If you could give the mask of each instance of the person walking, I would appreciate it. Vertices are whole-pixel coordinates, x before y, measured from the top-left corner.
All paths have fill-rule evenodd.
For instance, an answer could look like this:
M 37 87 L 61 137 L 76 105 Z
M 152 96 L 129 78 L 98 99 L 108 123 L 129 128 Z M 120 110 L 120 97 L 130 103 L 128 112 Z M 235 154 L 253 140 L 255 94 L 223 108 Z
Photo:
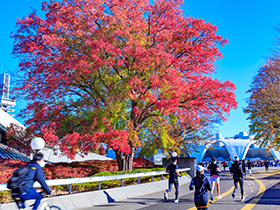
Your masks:
M 266 173 L 267 172 L 268 172 L 269 165 L 269 161 L 267 159 L 264 163 Z
M 220 194 L 220 180 L 219 173 L 221 172 L 217 164 L 216 163 L 216 158 L 214 157 L 212 157 L 212 161 L 210 165 L 208 167 L 208 172 L 210 172 L 210 180 L 212 187 L 210 194 L 210 200 L 213 201 L 213 193 L 215 185 L 216 182 L 217 190 L 217 197 L 218 199 L 222 198 Z
M 241 161 L 242 165 L 242 168 L 245 179 L 246 177 L 246 165 L 245 160 L 243 160 Z
M 225 170 L 227 166 L 227 165 L 226 161 L 223 161 L 223 164 L 224 172 Z
M 198 210 L 208 210 L 209 201 L 208 196 L 208 191 L 211 191 L 212 188 L 210 183 L 209 181 L 204 174 L 204 167 L 200 166 L 202 165 L 197 165 L 196 168 L 196 175 L 191 181 L 189 187 L 190 190 L 193 190 L 195 186 L 194 201 L 195 205 Z
M 164 199 L 167 200 L 168 200 L 168 194 L 172 189 L 173 184 L 174 184 L 175 190 L 175 198 L 174 203 L 178 203 L 179 201 L 178 194 L 179 196 L 179 184 L 178 177 L 181 177 L 177 169 L 178 169 L 177 161 L 177 157 L 172 157 L 171 160 L 172 160 L 172 164 L 168 165 L 167 170 L 165 171 L 169 173 L 169 177 L 168 188 L 164 194 Z
M 22 200 L 28 200 L 35 199 L 35 204 L 34 202 L 33 210 L 37 209 L 43 197 L 41 194 L 37 193 L 35 188 L 33 186 L 34 182 L 37 181 L 39 182 L 47 194 L 53 194 L 53 191 L 51 191 L 46 183 L 44 174 L 42 169 L 45 165 L 45 162 L 43 158 L 43 154 L 41 153 L 36 153 L 33 159 L 28 166 L 29 170 L 23 180 L 23 183 L 21 189 L 21 193 L 18 197 Z M 22 208 L 26 208 L 23 202 L 22 204 Z
M 235 196 L 235 194 L 238 188 L 238 184 L 239 182 L 241 193 L 241 201 L 242 203 L 245 199 L 244 192 L 244 183 L 243 179 L 244 175 L 242 167 L 242 163 L 239 162 L 239 160 L 238 156 L 235 156 L 234 158 L 234 162 L 231 167 L 231 169 L 230 171 L 232 176 L 234 180 L 234 187 L 235 187 L 233 192 L 232 195 L 233 199 Z
M 250 176 L 252 176 L 251 167 L 252 169 L 252 163 L 249 159 L 247 162 L 247 166 L 248 170 Z
M 233 162 L 231 157 L 229 157 L 228 166 L 230 171 L 231 165 L 232 167 Z

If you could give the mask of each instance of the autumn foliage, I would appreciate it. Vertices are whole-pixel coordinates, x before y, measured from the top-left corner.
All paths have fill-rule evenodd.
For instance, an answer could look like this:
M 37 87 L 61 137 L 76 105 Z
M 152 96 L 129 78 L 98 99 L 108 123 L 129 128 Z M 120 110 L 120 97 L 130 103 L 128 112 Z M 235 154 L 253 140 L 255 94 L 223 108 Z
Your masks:
M 74 178 L 89 177 L 101 172 L 107 171 L 110 172 L 114 171 L 118 171 L 118 165 L 116 160 L 108 160 L 104 161 L 96 160 L 89 161 L 78 162 L 66 163 L 49 163 L 43 168 L 46 179 Z M 1 169 L 0 174 L 0 183 L 6 183 L 16 168 L 28 165 L 28 162 L 21 161 L 17 160 L 7 159 L 0 159 L 0 165 Z M 133 168 L 154 167 L 155 164 L 151 161 L 141 158 L 134 158 L 133 163 Z
M 252 82 L 250 90 L 247 92 L 250 94 L 250 98 L 248 98 L 248 106 L 244 109 L 245 113 L 249 113 L 250 127 L 250 132 L 255 135 L 255 140 L 257 140 L 261 147 L 265 147 L 268 149 L 273 148 L 279 151 L 280 145 L 280 134 L 279 130 L 280 126 L 280 112 L 279 114 L 280 106 L 280 62 L 279 58 L 275 58 L 268 60 L 266 64 L 261 67 L 258 71 Z
M 53 0 L 41 6 L 46 18 L 39 17 L 35 11 L 17 21 L 17 29 L 13 36 L 15 41 L 13 54 L 20 59 L 19 67 L 25 78 L 15 91 L 26 96 L 30 103 L 21 115 L 27 119 L 26 124 L 31 132 L 44 138 L 49 146 L 59 145 L 64 154 L 73 158 L 77 152 L 86 154 L 104 143 L 115 151 L 120 170 L 131 170 L 135 151 L 155 129 L 160 131 L 158 137 L 154 139 L 161 148 L 165 149 L 173 144 L 167 125 L 178 123 L 182 126 L 199 124 L 202 116 L 208 116 L 225 120 L 230 110 L 236 107 L 234 84 L 228 81 L 223 82 L 210 77 L 215 70 L 214 62 L 222 56 L 218 49 L 228 41 L 217 34 L 217 27 L 203 20 L 185 16 L 181 8 L 181 0 L 156 0 L 151 3 L 146 0 L 105 0 L 67 0 L 57 1 Z

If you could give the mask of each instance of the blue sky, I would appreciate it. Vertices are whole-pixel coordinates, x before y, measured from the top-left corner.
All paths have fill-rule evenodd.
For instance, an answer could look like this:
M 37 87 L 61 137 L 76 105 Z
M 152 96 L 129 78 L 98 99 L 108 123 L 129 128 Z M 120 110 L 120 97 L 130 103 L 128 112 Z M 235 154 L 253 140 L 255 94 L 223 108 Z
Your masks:
M 249 95 L 244 93 L 249 89 L 252 79 L 258 69 L 265 61 L 269 54 L 269 50 L 273 48 L 274 43 L 277 33 L 274 27 L 280 23 L 280 0 L 263 1 L 259 0 L 249 0 L 245 1 L 237 0 L 232 1 L 218 0 L 186 0 L 183 9 L 186 16 L 191 16 L 195 18 L 202 18 L 218 27 L 218 34 L 228 39 L 229 43 L 221 51 L 224 57 L 216 62 L 217 71 L 213 76 L 223 81 L 230 80 L 236 85 L 236 99 L 238 102 L 238 106 L 237 110 L 232 110 L 229 119 L 219 127 L 219 132 L 225 137 L 233 136 L 241 131 L 249 131 L 249 123 L 246 119 L 247 117 L 243 112 L 243 107 L 246 107 L 245 99 Z M 1 30 L 0 37 L 0 73 L 11 71 L 17 68 L 17 61 L 11 56 L 13 41 L 10 37 L 10 32 L 15 29 L 15 23 L 18 18 L 25 16 L 31 11 L 30 7 L 40 10 L 42 0 L 13 0 L 11 1 L 5 1 L 1 2 L 0 13 L 0 26 Z M 17 112 L 23 107 L 24 101 L 17 101 Z
M 236 85 L 236 89 L 235 93 L 238 104 L 237 110 L 232 110 L 227 122 L 223 123 L 219 130 L 223 137 L 232 136 L 241 131 L 249 131 L 249 123 L 246 119 L 248 116 L 243 113 L 243 107 L 247 106 L 245 99 L 250 96 L 246 92 L 250 87 L 253 77 L 260 66 L 264 64 L 269 55 L 278 34 L 275 28 L 280 22 L 280 1 L 275 0 L 271 1 L 251 0 L 244 1 L 238 0 L 230 1 L 214 0 L 210 1 L 204 0 L 197 1 L 193 0 L 186 0 L 183 8 L 186 15 L 197 18 L 201 18 L 217 26 L 219 34 L 227 38 L 229 43 L 221 51 L 224 57 L 216 62 L 217 71 L 214 76 L 221 80 L 230 80 Z

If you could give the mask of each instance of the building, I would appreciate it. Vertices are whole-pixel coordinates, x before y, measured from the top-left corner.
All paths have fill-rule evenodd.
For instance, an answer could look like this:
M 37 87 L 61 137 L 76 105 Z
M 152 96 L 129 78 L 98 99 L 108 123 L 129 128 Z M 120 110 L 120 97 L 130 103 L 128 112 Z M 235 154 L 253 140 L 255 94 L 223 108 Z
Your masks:
M 0 108 L 0 159 L 13 159 L 18 160 L 29 161 L 29 158 L 24 154 L 15 149 L 10 147 L 6 145 L 6 141 L 5 134 L 7 132 L 7 128 L 11 123 L 16 124 L 24 128 L 24 125 L 23 125 L 9 114 L 7 112 Z
M 205 161 L 211 160 L 212 157 L 216 157 L 218 161 L 219 160 L 227 160 L 231 157 L 238 156 L 241 161 L 242 159 L 249 160 L 247 159 L 256 160 L 266 160 L 266 159 L 270 160 L 275 159 L 280 160 L 280 152 L 273 149 L 269 150 L 263 148 L 259 148 L 255 141 L 253 136 L 249 136 L 248 132 L 241 132 L 233 137 L 229 137 L 223 138 L 221 134 L 217 134 L 215 138 L 210 141 L 212 142 L 206 145 L 202 145 L 198 146 L 198 150 L 195 152 L 191 152 L 190 157 L 196 157 L 197 161 Z
M 9 112 L 13 112 L 15 110 L 10 108 L 13 107 L 16 105 L 16 101 L 11 99 L 9 99 L 10 77 L 11 76 L 7 73 L 2 73 L 4 74 L 0 74 L 0 143 L 6 143 L 5 137 L 6 127 L 10 124 L 12 123 L 19 124 L 20 126 L 24 126 L 12 117 L 14 115 L 9 114 Z
M 12 99 L 9 98 L 10 79 L 10 75 L 6 73 L 2 74 L 0 74 L 0 109 L 1 109 L 8 113 L 16 111 L 15 110 L 10 108 L 13 107 L 16 105 L 16 101 Z
M 0 142 L 6 143 L 5 136 L 6 135 L 4 135 L 7 130 L 7 128 L 11 123 L 19 125 L 21 127 L 25 128 L 24 125 L 23 125 L 9 114 L 7 112 L 0 108 Z
M 2 143 L 0 143 L 0 159 L 10 159 L 26 161 L 30 161 L 30 159 L 24 154 L 15 149 L 8 146 Z

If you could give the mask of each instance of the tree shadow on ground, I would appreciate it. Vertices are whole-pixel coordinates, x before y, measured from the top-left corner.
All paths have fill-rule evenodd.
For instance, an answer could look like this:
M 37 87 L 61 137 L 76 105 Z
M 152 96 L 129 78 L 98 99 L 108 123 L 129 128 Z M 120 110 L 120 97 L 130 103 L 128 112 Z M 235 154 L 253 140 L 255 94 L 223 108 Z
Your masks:
M 268 176 L 267 177 L 259 178 L 257 179 L 262 180 L 280 180 L 280 174 L 270 174 L 272 175 L 268 174 L 267 173 Z
M 119 206 L 119 204 L 125 204 L 129 205 L 134 204 L 138 204 L 143 205 L 143 208 L 145 208 L 145 206 L 148 206 L 148 208 L 152 208 L 152 206 L 156 206 L 161 203 L 164 205 L 165 204 L 170 204 L 174 203 L 174 199 L 170 199 L 166 200 L 157 198 L 133 198 L 129 199 L 120 201 L 114 201 L 107 204 L 99 205 L 94 206 L 97 207 L 111 207 L 113 208 Z M 181 199 L 180 200 L 181 205 L 182 203 L 186 204 L 187 203 L 193 203 L 193 199 L 183 199 L 185 198 Z M 152 204 L 151 205 L 151 200 L 154 203 Z M 104 193 L 106 194 L 105 191 Z M 125 206 L 124 207 L 125 209 Z
M 280 205 L 280 183 L 278 183 L 274 185 L 266 190 L 261 198 L 257 204 L 270 205 Z

